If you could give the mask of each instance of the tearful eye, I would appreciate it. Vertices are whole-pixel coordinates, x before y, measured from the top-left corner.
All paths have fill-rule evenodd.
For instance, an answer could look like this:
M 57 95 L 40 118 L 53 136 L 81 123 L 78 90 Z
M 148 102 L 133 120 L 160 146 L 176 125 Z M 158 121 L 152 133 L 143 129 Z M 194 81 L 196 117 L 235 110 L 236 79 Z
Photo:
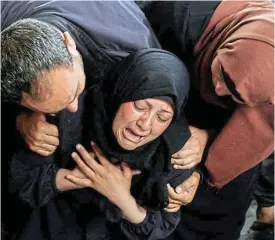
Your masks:
M 146 107 L 138 105 L 137 104 L 136 102 L 133 102 L 133 104 L 135 108 L 136 109 L 140 111 L 146 111 L 147 110 Z
M 168 121 L 170 119 L 163 118 L 163 117 L 158 115 L 158 119 L 160 122 L 164 122 L 163 123 Z

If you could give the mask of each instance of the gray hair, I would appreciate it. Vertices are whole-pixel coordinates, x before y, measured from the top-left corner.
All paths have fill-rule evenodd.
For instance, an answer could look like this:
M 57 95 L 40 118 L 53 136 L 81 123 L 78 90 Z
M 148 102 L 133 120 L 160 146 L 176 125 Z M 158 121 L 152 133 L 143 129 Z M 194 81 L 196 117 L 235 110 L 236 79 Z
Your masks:
M 72 57 L 68 50 L 61 33 L 58 29 L 50 24 L 40 21 L 32 19 L 24 19 L 14 23 L 2 31 L 1 36 L 1 99 L 4 101 L 16 103 L 20 103 L 22 98 L 22 91 L 23 91 L 31 95 L 34 100 L 43 101 L 42 99 L 41 90 L 44 91 L 44 86 L 49 92 L 50 88 L 43 79 L 45 74 L 52 69 L 59 67 L 72 68 L 73 64 Z

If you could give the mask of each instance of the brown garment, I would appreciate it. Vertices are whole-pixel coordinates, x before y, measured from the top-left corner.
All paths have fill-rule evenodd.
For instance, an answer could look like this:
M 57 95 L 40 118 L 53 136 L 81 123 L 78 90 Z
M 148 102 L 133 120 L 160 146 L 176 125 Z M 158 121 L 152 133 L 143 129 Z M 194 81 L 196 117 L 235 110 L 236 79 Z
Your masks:
M 209 149 L 206 161 L 206 165 L 211 177 L 210 183 L 220 188 L 240 174 L 256 165 L 267 157 L 274 151 L 274 46 L 274 3 L 267 1 L 223 1 L 217 8 L 212 17 L 206 29 L 202 35 L 195 48 L 195 52 L 196 60 L 194 69 L 199 85 L 201 95 L 207 101 L 213 104 L 223 107 L 230 107 L 223 99 L 225 98 L 217 95 L 212 81 L 212 74 L 219 75 L 222 82 L 221 66 L 235 85 L 235 90 L 239 93 L 245 104 L 237 104 L 232 116 L 213 142 Z

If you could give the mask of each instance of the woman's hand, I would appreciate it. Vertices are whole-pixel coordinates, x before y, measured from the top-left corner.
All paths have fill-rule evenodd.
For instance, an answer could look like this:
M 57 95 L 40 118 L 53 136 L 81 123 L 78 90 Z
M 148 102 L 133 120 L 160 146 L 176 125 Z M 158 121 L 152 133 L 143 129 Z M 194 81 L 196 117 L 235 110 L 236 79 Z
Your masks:
M 109 199 L 109 201 L 115 204 L 122 212 L 125 219 L 131 222 L 136 224 L 141 222 L 145 219 L 146 215 L 146 211 L 136 203 L 130 192 L 132 176 L 141 173 L 139 170 L 133 170 L 125 163 L 121 163 L 120 167 L 114 165 L 106 159 L 100 150 L 96 145 L 92 144 L 93 149 L 95 153 L 88 153 L 84 147 L 80 145 L 77 145 L 77 149 L 82 157 L 80 157 L 76 152 L 71 155 L 76 162 L 80 171 L 89 179 L 83 179 L 76 177 L 72 175 L 67 175 L 66 178 L 76 185 L 80 185 L 84 187 L 90 187 L 94 189 Z M 94 159 L 97 157 L 100 163 L 100 164 Z
M 82 179 L 74 176 L 70 174 L 65 177 L 75 184 L 80 185 L 84 187 L 89 187 L 94 189 L 109 199 L 109 201 L 120 207 L 125 201 L 131 197 L 130 191 L 131 183 L 132 176 L 140 173 L 140 170 L 131 170 L 129 166 L 125 163 L 121 163 L 120 169 L 107 160 L 97 146 L 92 144 L 93 149 L 94 153 L 89 154 L 84 147 L 79 144 L 78 143 L 77 148 L 81 156 L 81 158 L 77 153 L 73 153 L 72 156 L 76 163 L 79 169 L 86 177 L 86 179 Z M 94 159 L 97 157 L 100 163 L 99 163 Z
M 64 169 L 63 168 L 58 170 L 55 181 L 56 187 L 59 191 L 65 191 L 84 188 L 84 186 L 76 184 L 72 182 L 65 177 L 69 174 L 70 174 L 76 177 L 85 178 L 87 177 L 84 175 L 76 168 L 72 170 Z
M 207 131 L 203 130 L 190 126 L 189 127 L 189 128 L 191 132 L 191 136 L 181 150 L 174 154 L 172 156 L 171 162 L 174 166 L 174 168 L 179 169 L 190 169 L 199 163 L 202 159 L 203 154 L 206 144 L 208 140 L 208 135 Z
M 200 180 L 200 174 L 196 172 L 192 172 L 194 173 L 186 180 L 176 188 L 176 191 L 168 184 L 169 204 L 165 210 L 169 212 L 174 212 L 178 211 L 181 206 L 184 205 L 191 203 L 194 197 L 198 187 Z

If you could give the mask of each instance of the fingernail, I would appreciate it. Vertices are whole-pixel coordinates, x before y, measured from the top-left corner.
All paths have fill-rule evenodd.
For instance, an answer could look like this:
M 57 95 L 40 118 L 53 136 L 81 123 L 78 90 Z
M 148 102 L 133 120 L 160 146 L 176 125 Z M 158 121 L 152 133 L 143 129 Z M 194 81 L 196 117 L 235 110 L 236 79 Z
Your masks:
M 176 190 L 177 193 L 181 193 L 182 191 L 181 187 L 177 187 Z
M 94 146 L 96 144 L 92 141 L 91 140 L 91 145 Z
M 81 147 L 81 145 L 79 144 L 77 144 L 76 147 L 79 151 Z
M 76 157 L 76 153 L 74 151 L 71 155 L 73 158 Z
M 178 169 L 178 166 L 177 165 L 173 165 L 175 169 Z

